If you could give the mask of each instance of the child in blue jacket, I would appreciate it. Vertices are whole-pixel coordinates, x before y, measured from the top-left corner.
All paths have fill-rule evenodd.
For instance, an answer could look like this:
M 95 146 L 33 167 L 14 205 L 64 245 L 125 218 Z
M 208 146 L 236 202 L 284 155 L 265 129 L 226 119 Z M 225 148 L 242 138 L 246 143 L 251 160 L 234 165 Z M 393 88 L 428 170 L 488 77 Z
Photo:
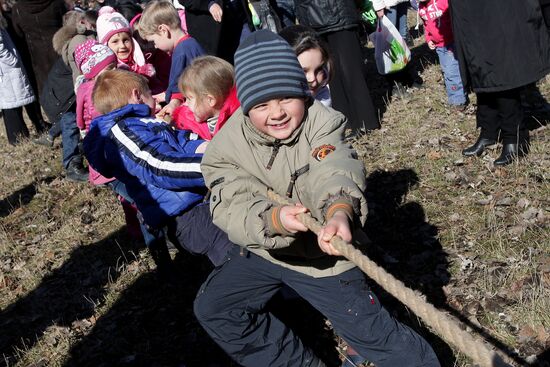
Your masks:
M 84 149 L 89 162 L 93 168 L 106 177 L 115 177 L 123 184 L 128 195 L 135 203 L 142 217 L 143 223 L 153 230 L 165 231 L 172 242 L 179 248 L 183 248 L 195 254 L 206 254 L 215 266 L 220 262 L 231 245 L 226 235 L 213 225 L 207 205 L 203 204 L 207 192 L 200 167 L 202 156 L 207 144 L 195 134 L 184 130 L 175 130 L 162 121 L 153 117 L 155 102 L 147 84 L 147 80 L 138 74 L 122 70 L 105 71 L 98 79 L 93 92 L 94 107 L 103 115 L 93 120 L 89 132 L 84 140 Z

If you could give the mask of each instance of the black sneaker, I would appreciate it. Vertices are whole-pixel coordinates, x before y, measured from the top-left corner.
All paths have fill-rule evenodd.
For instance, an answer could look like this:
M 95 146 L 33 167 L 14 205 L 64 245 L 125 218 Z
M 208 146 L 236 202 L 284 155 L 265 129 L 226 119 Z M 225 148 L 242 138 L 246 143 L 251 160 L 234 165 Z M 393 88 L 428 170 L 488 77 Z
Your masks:
M 45 133 L 47 134 L 44 134 L 38 138 L 33 140 L 33 143 L 40 145 L 46 146 L 51 148 L 52 147 L 53 147 L 54 142 L 54 138 L 49 135 L 49 133 Z
M 66 179 L 76 182 L 84 182 L 88 181 L 89 172 L 79 164 L 74 164 L 72 162 L 66 170 Z

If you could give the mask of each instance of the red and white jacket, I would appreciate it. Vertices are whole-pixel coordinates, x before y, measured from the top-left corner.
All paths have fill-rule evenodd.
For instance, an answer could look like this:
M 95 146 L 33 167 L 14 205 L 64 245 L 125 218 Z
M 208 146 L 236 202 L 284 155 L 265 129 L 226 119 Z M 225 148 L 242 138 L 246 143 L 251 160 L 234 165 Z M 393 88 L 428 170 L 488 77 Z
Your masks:
M 436 47 L 441 47 L 453 43 L 454 39 L 452 28 L 450 11 L 449 7 L 448 0 L 428 0 L 426 1 L 420 1 L 419 6 L 418 13 L 424 24 L 426 41 L 432 41 Z
M 238 101 L 235 87 L 230 92 L 223 105 L 218 116 L 218 120 L 213 133 L 211 133 L 206 122 L 197 122 L 194 117 L 193 113 L 187 106 L 183 105 L 175 109 L 172 115 L 172 124 L 176 129 L 185 130 L 190 130 L 198 135 L 202 139 L 210 141 L 213 137 L 223 126 L 229 118 L 240 106 L 240 102 Z

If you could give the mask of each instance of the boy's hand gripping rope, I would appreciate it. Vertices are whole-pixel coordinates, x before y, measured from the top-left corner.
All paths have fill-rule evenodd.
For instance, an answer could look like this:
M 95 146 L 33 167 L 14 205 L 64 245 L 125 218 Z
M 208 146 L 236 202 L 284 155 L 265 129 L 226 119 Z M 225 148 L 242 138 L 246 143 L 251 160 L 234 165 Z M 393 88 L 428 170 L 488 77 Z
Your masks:
M 446 341 L 452 344 L 476 363 L 483 367 L 502 367 L 511 365 L 505 362 L 502 357 L 492 350 L 481 340 L 474 337 L 460 328 L 458 321 L 437 309 L 416 292 L 408 288 L 400 281 L 387 272 L 350 244 L 345 242 L 339 236 L 333 236 L 331 243 L 343 256 L 354 263 L 366 274 L 402 303 L 409 308 Z M 299 220 L 310 230 L 316 234 L 321 230 L 322 225 L 308 213 L 298 214 Z M 284 205 L 294 205 L 287 200 L 269 189 L 268 198 Z

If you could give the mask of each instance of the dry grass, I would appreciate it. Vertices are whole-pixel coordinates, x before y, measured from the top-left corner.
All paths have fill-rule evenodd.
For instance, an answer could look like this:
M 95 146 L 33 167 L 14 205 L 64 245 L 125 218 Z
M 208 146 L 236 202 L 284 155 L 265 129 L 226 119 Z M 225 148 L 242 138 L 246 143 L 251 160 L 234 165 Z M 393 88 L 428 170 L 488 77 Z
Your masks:
M 384 107 L 383 128 L 356 140 L 355 145 L 368 170 L 370 214 L 365 230 L 380 249 L 371 256 L 408 285 L 425 293 L 431 302 L 463 320 L 469 329 L 481 332 L 485 340 L 514 354 L 516 363 L 533 359 L 548 349 L 550 342 L 550 316 L 549 139 L 545 120 L 532 133 L 532 153 L 518 164 L 496 170 L 491 164 L 500 152 L 496 148 L 480 159 L 463 159 L 460 150 L 476 138 L 474 116 L 449 112 L 438 66 L 430 64 L 433 57 L 420 52 L 426 89 L 415 92 L 409 99 L 384 104 L 384 81 L 375 75 L 369 82 L 379 105 Z M 203 259 L 178 254 L 175 261 L 179 266 L 176 283 L 160 283 L 154 274 L 152 261 L 141 245 L 126 234 L 122 209 L 109 190 L 68 182 L 61 177 L 60 150 L 36 146 L 28 142 L 14 148 L 4 144 L 0 147 L 2 175 L 0 181 L 0 351 L 5 366 L 110 366 L 114 365 L 173 366 L 227 366 L 232 364 L 203 332 L 192 316 L 192 298 L 210 268 Z M 413 325 L 431 341 L 445 366 L 470 366 L 468 359 L 457 354 L 382 290 L 378 290 L 385 304 L 403 321 Z M 550 96 L 550 79 L 538 84 L 543 96 Z M 321 320 L 317 331 L 326 339 L 333 339 Z M 309 333 L 309 343 L 318 348 L 318 335 Z M 322 351 L 330 361 L 339 356 L 330 349 Z M 302 317 L 295 325 L 304 324 Z

